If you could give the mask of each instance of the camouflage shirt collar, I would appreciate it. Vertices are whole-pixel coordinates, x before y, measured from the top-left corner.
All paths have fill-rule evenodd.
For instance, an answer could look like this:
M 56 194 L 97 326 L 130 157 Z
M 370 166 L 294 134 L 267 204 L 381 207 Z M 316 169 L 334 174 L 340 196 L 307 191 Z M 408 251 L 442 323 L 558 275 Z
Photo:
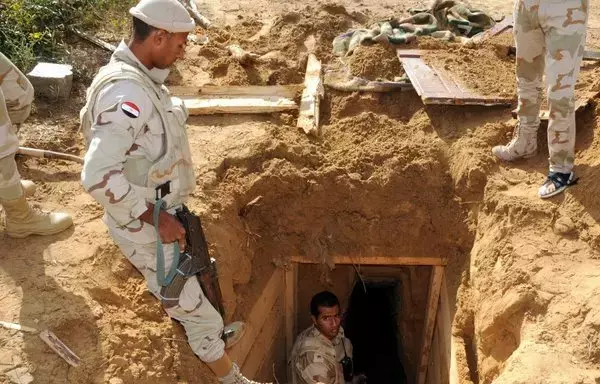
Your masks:
M 319 331 L 314 324 L 313 324 L 310 331 L 310 336 L 313 337 L 319 337 L 329 342 L 334 346 L 336 346 L 340 344 L 342 340 L 345 336 L 344 333 L 344 329 L 340 326 L 339 332 L 333 340 L 330 340 Z
M 128 47 L 125 41 L 121 41 L 121 42 L 115 51 L 111 59 L 121 61 L 138 68 L 144 73 L 154 82 L 158 84 L 163 84 L 170 72 L 170 69 L 162 69 L 154 68 L 150 70 L 143 64 L 139 60 Z

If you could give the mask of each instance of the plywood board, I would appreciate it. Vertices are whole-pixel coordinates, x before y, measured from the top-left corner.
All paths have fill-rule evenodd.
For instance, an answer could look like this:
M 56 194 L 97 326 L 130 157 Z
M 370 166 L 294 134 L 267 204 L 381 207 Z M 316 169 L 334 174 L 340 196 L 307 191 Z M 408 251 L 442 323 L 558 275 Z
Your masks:
M 241 340 L 228 351 L 229 355 L 238 365 L 242 366 L 246 359 L 257 337 L 265 324 L 268 317 L 267 315 L 277 300 L 277 298 L 283 294 L 284 290 L 284 273 L 283 269 L 277 268 L 273 273 L 263 291 L 261 295 L 252 308 L 249 316 L 246 320 L 246 331 Z
M 407 75 L 410 79 L 413 86 L 426 105 L 438 104 L 451 105 L 482 105 L 486 106 L 497 105 L 510 105 L 513 101 L 511 98 L 499 96 L 486 96 L 478 94 L 474 91 L 467 88 L 461 83 L 455 75 L 440 67 L 432 67 L 427 64 L 419 57 L 415 51 L 398 50 L 398 55 Z
M 254 341 L 251 349 L 242 367 L 242 371 L 246 377 L 254 378 L 266 360 L 278 335 L 282 330 L 283 319 L 279 316 L 277 314 L 278 305 L 274 305 L 271 309 L 264 314 L 266 320 L 260 332 Z

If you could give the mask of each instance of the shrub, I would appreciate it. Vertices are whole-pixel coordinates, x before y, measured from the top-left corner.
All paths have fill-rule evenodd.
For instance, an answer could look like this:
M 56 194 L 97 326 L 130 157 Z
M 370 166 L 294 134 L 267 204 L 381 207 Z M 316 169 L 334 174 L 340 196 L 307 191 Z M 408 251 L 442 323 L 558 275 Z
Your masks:
M 112 20 L 106 20 L 106 15 L 116 15 L 122 19 L 127 19 L 125 10 L 133 1 L 103 0 L 0 0 L 0 50 L 22 70 L 27 71 L 39 60 L 54 62 L 60 61 L 66 52 L 65 40 L 70 27 L 89 29 L 100 25 L 109 26 L 121 22 Z

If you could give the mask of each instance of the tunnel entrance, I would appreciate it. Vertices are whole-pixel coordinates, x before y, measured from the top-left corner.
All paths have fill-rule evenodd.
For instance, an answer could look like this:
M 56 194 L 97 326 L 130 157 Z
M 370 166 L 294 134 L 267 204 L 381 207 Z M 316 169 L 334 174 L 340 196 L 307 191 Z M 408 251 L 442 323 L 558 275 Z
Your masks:
M 342 323 L 348 338 L 352 341 L 355 367 L 355 372 L 366 374 L 368 383 L 403 384 L 449 384 L 452 360 L 451 322 L 444 278 L 445 258 L 338 257 L 334 259 L 335 269 L 302 257 L 294 257 L 289 268 L 275 268 L 248 315 L 246 337 L 230 350 L 230 356 L 241 363 L 242 372 L 266 382 L 276 376 L 280 382 L 290 382 L 291 352 L 298 335 L 312 325 L 310 303 L 313 296 L 323 290 L 331 291 L 338 297 L 343 315 Z M 268 312 L 276 315 L 265 316 Z
M 354 365 L 356 373 L 363 373 L 368 377 L 368 382 L 377 383 L 392 383 L 403 384 L 407 383 L 406 374 L 400 358 L 402 354 L 402 343 L 397 334 L 398 312 L 398 297 L 397 293 L 400 289 L 398 282 L 391 280 L 380 282 L 358 282 L 354 287 L 351 294 L 348 307 L 344 321 L 344 328 L 346 335 L 352 342 L 354 353 Z

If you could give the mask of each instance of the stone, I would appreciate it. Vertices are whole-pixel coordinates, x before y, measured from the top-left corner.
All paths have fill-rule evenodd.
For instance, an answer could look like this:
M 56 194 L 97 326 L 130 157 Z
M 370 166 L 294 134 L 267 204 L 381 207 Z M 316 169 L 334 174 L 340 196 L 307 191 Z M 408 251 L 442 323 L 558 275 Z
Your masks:
M 73 78 L 72 66 L 64 64 L 42 63 L 38 63 L 35 67 L 27 76 L 34 88 L 36 97 L 44 97 L 51 100 L 68 99 L 71 91 Z
M 5 372 L 11 383 L 20 384 L 29 384 L 33 382 L 33 378 L 26 367 L 20 367 L 7 372 Z
M 570 234 L 575 231 L 576 227 L 575 224 L 569 217 L 565 216 L 561 216 L 561 217 L 557 219 L 554 225 L 554 232 L 560 235 L 561 235 L 565 236 Z

